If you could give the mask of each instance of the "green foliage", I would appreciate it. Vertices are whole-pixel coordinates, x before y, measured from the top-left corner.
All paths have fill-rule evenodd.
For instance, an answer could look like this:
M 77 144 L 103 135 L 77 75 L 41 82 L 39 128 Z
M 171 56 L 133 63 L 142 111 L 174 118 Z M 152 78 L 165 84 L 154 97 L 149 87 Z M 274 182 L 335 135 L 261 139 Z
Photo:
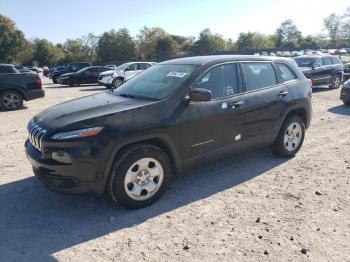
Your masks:
M 218 34 L 214 34 L 207 28 L 200 32 L 199 37 L 199 38 L 193 45 L 191 49 L 191 53 L 196 54 L 206 54 L 215 52 L 224 51 L 225 49 L 225 41 L 222 36 Z
M 324 26 L 327 31 L 330 38 L 333 46 L 336 46 L 338 41 L 341 37 L 342 18 L 341 16 L 337 15 L 334 13 L 333 13 L 328 16 L 328 17 L 324 19 Z
M 22 31 L 18 30 L 12 20 L 4 16 L 0 15 L 0 62 L 7 63 L 15 63 L 17 59 L 17 55 L 21 50 L 25 46 L 26 42 L 24 35 Z
M 136 49 L 136 45 L 134 41 L 130 35 L 128 30 L 124 28 L 117 31 L 113 30 L 104 33 L 100 38 L 98 42 L 97 53 L 99 61 L 101 62 L 124 61 L 134 59 L 137 57 Z
M 301 32 L 298 30 L 296 26 L 291 19 L 285 20 L 287 21 L 282 22 L 280 26 L 276 29 L 275 36 L 275 43 L 276 47 L 283 48 L 294 48 L 299 47 L 299 42 L 302 38 Z
M 270 36 L 262 34 L 255 32 L 249 32 L 245 33 L 240 33 L 238 39 L 236 43 L 239 50 L 250 50 L 267 49 L 274 48 L 275 46 L 274 40 L 273 36 Z

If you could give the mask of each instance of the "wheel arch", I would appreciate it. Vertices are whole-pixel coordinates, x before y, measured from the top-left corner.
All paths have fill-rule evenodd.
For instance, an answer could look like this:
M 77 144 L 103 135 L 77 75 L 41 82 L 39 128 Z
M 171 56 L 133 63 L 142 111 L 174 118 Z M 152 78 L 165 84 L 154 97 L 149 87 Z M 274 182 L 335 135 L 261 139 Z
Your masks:
M 13 87 L 10 87 L 6 88 L 0 90 L 0 95 L 1 95 L 5 92 L 10 91 L 14 91 L 20 94 L 21 96 L 22 94 L 23 99 L 26 100 L 27 100 L 26 94 L 25 94 L 24 90 L 20 89 L 22 88 Z
M 167 137 L 159 135 L 160 136 L 144 137 L 136 139 L 130 139 L 115 147 L 114 147 L 109 155 L 104 173 L 105 186 L 106 186 L 112 170 L 114 164 L 118 156 L 122 154 L 127 148 L 135 146 L 139 144 L 147 144 L 155 146 L 159 148 L 166 153 L 170 160 L 171 168 L 174 173 L 181 172 L 183 168 L 182 162 L 180 158 L 180 155 L 175 146 Z

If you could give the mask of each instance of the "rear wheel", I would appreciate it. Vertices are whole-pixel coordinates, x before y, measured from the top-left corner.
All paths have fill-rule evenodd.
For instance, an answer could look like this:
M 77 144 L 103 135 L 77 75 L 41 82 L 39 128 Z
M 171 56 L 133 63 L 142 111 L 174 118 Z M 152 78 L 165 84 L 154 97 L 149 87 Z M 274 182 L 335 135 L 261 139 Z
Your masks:
M 23 105 L 23 96 L 19 93 L 15 91 L 9 90 L 11 91 L 6 91 L 1 94 L 0 97 L 0 107 L 4 108 L 6 110 L 15 110 L 21 108 Z
M 341 83 L 341 75 L 336 75 L 334 76 L 333 77 L 331 83 L 329 87 L 331 88 L 329 89 L 335 89 L 339 88 L 339 87 Z
M 139 144 L 126 149 L 117 158 L 108 183 L 108 192 L 112 200 L 119 203 L 127 208 L 136 209 L 150 205 L 157 201 L 165 191 L 171 180 L 171 171 L 169 158 L 161 149 L 155 146 L 146 144 Z
M 300 117 L 296 115 L 291 115 L 293 116 L 288 117 L 282 126 L 273 146 L 273 151 L 280 156 L 286 157 L 290 157 L 295 155 L 300 149 L 303 143 L 305 134 L 305 125 L 303 121 Z
M 75 79 L 71 81 L 69 85 L 69 86 L 73 87 L 77 87 L 80 86 L 80 82 L 76 79 Z

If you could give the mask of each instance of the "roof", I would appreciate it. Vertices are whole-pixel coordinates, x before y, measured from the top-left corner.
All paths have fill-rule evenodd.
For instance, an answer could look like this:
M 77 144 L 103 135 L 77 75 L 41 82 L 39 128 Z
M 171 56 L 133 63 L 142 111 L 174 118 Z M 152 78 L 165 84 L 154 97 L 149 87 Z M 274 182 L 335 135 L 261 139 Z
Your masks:
M 180 58 L 170 60 L 160 63 L 163 64 L 178 64 L 199 65 L 204 65 L 210 63 L 218 63 L 232 61 L 285 61 L 289 58 L 273 57 L 262 56 L 248 55 L 211 55 L 209 56 L 199 56 Z
M 15 67 L 13 66 L 15 65 L 11 64 L 0 63 L 0 66 L 8 66 Z

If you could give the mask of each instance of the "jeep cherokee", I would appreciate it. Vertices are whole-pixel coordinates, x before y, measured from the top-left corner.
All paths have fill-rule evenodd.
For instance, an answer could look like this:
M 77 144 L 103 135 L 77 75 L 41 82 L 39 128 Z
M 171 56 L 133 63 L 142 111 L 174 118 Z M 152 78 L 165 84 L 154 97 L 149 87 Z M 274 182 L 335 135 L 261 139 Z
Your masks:
M 171 180 L 172 174 L 183 171 L 196 164 L 254 147 L 270 145 L 279 156 L 289 157 L 295 155 L 301 147 L 311 119 L 311 88 L 310 83 L 291 59 L 249 56 L 230 56 L 224 55 L 183 58 L 166 61 L 151 67 L 113 91 L 104 92 L 80 98 L 57 105 L 45 110 L 34 117 L 28 124 L 29 139 L 25 143 L 26 153 L 36 176 L 49 188 L 56 191 L 79 194 L 84 193 L 102 194 L 106 191 L 114 202 L 118 202 L 128 208 L 140 208 L 155 202 L 163 193 Z

